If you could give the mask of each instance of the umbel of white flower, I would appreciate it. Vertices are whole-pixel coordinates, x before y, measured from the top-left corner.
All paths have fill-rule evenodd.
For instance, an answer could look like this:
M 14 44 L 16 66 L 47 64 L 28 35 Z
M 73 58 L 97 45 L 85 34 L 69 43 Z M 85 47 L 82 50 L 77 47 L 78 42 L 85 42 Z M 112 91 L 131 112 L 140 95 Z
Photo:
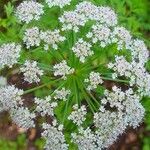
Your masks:
M 35 1 L 31 0 L 27 1 L 23 1 L 17 8 L 16 11 L 16 15 L 20 21 L 27 23 L 31 22 L 33 20 L 39 20 L 41 15 L 44 13 L 43 8 L 44 6 L 41 4 Z
M 74 68 L 72 68 L 68 66 L 66 61 L 64 59 L 63 61 L 57 64 L 55 64 L 53 68 L 54 68 L 54 76 L 62 76 L 63 79 L 66 79 L 66 76 L 70 74 L 73 74 L 74 72 Z
M 18 62 L 18 58 L 20 57 L 21 47 L 21 45 L 19 45 L 13 42 L 14 43 L 9 43 L 1 45 L 0 48 L 0 58 L 1 56 L 0 63 L 0 69 L 4 68 L 6 66 L 10 67 L 10 68 L 15 64 Z
M 66 141 L 64 136 L 62 132 L 62 128 L 60 126 L 56 126 L 55 122 L 53 125 L 47 124 L 44 123 L 43 125 L 44 133 L 43 131 L 42 136 L 46 139 L 46 143 L 45 148 L 47 150 L 68 150 L 68 144 L 66 144 Z
M 26 45 L 27 49 L 28 49 L 33 46 L 39 46 L 41 41 L 40 36 L 40 31 L 38 27 L 31 27 L 33 28 L 26 29 L 25 34 L 23 38 L 23 40 Z
M 53 112 L 55 107 L 58 105 L 57 102 L 51 102 L 51 98 L 52 97 L 48 96 L 44 99 L 35 98 L 34 101 L 36 104 L 37 105 L 35 111 L 36 111 L 42 115 L 40 116 L 43 116 L 48 115 L 52 117 L 53 115 L 54 117 L 54 112 Z
M 99 42 L 99 43 L 101 47 L 105 47 L 107 45 L 111 43 L 111 37 L 110 39 L 111 31 L 108 27 L 101 24 L 97 24 L 92 26 L 92 31 L 90 32 L 86 35 L 88 39 L 89 38 L 92 38 L 92 42 L 95 43 Z
M 113 78 L 117 78 L 119 76 L 124 76 L 128 78 L 131 86 L 136 85 L 138 88 L 139 93 L 142 95 L 150 95 L 150 85 L 149 87 L 150 79 L 150 75 L 145 68 L 143 62 L 141 64 L 141 60 L 140 62 L 136 62 L 134 59 L 132 62 L 128 62 L 125 58 L 124 56 L 116 56 L 115 61 L 114 63 L 110 63 L 109 62 L 108 67 L 114 70 L 114 73 L 112 75 Z
M 55 90 L 54 92 L 55 94 L 54 99 L 59 99 L 65 101 L 67 100 L 67 96 L 72 92 L 69 90 L 65 90 L 67 89 L 63 88 L 60 90 Z
M 60 21 L 63 25 L 62 24 L 62 29 L 63 31 L 68 30 L 72 30 L 76 32 L 80 31 L 79 30 L 79 26 L 84 26 L 87 20 L 85 16 L 74 11 L 67 11 L 69 12 L 64 12 L 63 17 L 62 15 L 59 19 Z
M 85 62 L 85 58 L 94 54 L 92 50 L 90 48 L 93 46 L 89 43 L 88 43 L 82 39 L 79 39 L 72 49 L 72 50 L 79 59 L 80 61 L 84 63 Z
M 89 76 L 89 78 L 85 79 L 85 81 L 84 82 L 89 84 L 87 88 L 88 91 L 89 89 L 89 91 L 97 88 L 98 85 L 103 83 L 103 80 L 101 78 L 100 73 L 96 72 L 91 72 Z
M 36 83 L 40 82 L 40 78 L 43 74 L 44 73 L 43 70 L 39 69 L 38 65 L 36 61 L 30 61 L 26 60 L 24 64 L 20 69 L 21 72 L 23 72 L 24 78 L 24 80 L 30 83 L 36 82 Z
M 34 121 L 33 119 L 35 118 L 35 114 L 33 113 L 29 113 L 31 112 L 27 109 L 29 108 L 20 107 L 19 108 L 11 110 L 11 113 L 10 114 L 12 119 L 14 123 L 18 125 L 20 127 L 27 129 L 35 127 Z
M 60 42 L 63 42 L 65 39 L 65 37 L 60 35 L 60 31 L 58 30 L 50 31 L 52 30 L 48 30 L 46 31 L 41 31 L 40 36 L 41 40 L 45 41 L 44 42 L 44 49 L 47 50 L 49 49 L 49 44 L 53 49 L 57 50 L 58 48 L 57 44 Z
M 87 112 L 86 113 L 86 108 L 83 104 L 80 108 L 78 108 L 78 104 L 74 104 L 76 105 L 73 105 L 73 110 L 71 114 L 69 115 L 68 119 L 73 121 L 73 123 L 77 124 L 79 127 L 86 119 L 86 117 L 85 116 Z
M 22 101 L 21 95 L 23 94 L 23 90 L 21 90 L 14 87 L 16 86 L 12 85 L 12 86 L 9 85 L 7 86 L 0 87 L 0 112 L 3 111 L 8 111 L 12 109 L 18 108 L 19 105 L 20 107 L 23 103 L 23 99 Z

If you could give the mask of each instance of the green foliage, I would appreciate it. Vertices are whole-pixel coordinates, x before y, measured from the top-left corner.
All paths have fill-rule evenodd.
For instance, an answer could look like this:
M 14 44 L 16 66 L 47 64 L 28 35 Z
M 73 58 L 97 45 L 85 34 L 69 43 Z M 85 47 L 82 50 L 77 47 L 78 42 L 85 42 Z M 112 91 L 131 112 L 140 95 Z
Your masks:
M 25 134 L 21 134 L 19 135 L 18 135 L 17 139 L 13 141 L 8 140 L 0 138 L 0 150 L 26 150 L 26 145 L 27 143 Z

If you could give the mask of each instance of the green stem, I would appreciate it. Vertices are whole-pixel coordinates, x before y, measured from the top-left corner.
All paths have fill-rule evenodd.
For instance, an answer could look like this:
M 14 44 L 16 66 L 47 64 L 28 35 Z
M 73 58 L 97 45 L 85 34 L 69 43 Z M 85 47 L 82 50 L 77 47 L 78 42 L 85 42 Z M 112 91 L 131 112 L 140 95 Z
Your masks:
M 67 112 L 68 108 L 68 105 L 71 98 L 71 94 L 67 100 L 65 107 L 65 109 L 63 119 L 63 124 L 64 124 Z M 70 88 L 71 84 L 71 82 L 69 82 L 68 88 Z M 72 79 L 71 78 L 71 80 L 72 80 Z
M 127 83 L 128 85 L 129 81 L 127 80 L 118 79 L 114 79 L 107 77 L 100 77 L 105 80 L 120 82 L 125 83 Z
M 31 89 L 24 91 L 23 95 L 28 94 L 42 88 L 46 86 L 47 86 L 52 83 L 60 80 L 60 78 L 56 80 L 54 80 L 52 81 L 44 84 L 37 87 L 35 87 Z
M 87 102 L 93 114 L 94 112 L 95 107 L 92 102 L 92 104 L 90 98 L 88 97 L 87 93 L 84 91 L 84 87 L 81 87 L 82 84 L 82 82 L 77 81 L 78 82 L 78 85 L 80 87 L 80 89 L 82 92 L 87 103 Z M 80 85 L 80 86 L 79 85 Z M 94 108 L 94 109 L 93 109 Z
M 79 94 L 77 88 L 77 84 L 76 79 L 73 80 L 74 84 L 75 94 L 75 98 L 76 102 L 78 105 L 79 107 L 80 105 L 79 98 Z
M 66 103 L 65 108 L 63 119 L 63 124 L 64 124 L 67 111 L 69 102 L 70 99 L 68 99 Z
M 63 87 L 66 82 L 65 80 L 61 85 L 50 94 L 52 97 L 54 95 L 56 90 L 58 90 L 62 87 Z
M 96 112 L 93 110 L 96 109 L 94 105 L 93 106 L 93 102 L 92 104 L 90 99 L 84 90 L 82 90 L 82 92 L 84 95 L 85 99 L 87 102 L 93 114 Z M 95 109 L 93 109 L 93 108 L 94 108 Z
M 41 69 L 49 71 L 54 71 L 50 66 L 40 63 L 38 63 L 38 65 Z
M 87 92 L 91 98 L 92 98 L 95 102 L 99 107 L 100 104 L 91 93 L 92 92 L 88 92 L 87 90 Z
M 95 102 L 99 107 L 99 103 L 91 93 L 89 90 L 88 92 L 84 84 L 81 82 L 83 87 L 84 87 L 84 88 L 86 92 Z

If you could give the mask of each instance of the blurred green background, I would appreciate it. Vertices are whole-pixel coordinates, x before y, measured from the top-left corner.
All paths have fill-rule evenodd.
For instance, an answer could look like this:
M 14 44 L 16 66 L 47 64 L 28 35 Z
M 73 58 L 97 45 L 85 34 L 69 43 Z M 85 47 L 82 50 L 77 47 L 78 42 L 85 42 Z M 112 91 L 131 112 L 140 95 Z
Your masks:
M 112 7 L 116 12 L 118 14 L 119 22 L 122 26 L 126 27 L 131 33 L 133 35 L 140 38 L 140 39 L 144 40 L 149 49 L 150 49 L 150 0 L 91 0 L 98 5 L 104 5 Z M 0 114 L 0 150 L 41 150 L 43 146 L 43 142 L 42 140 L 37 138 L 33 138 L 34 134 L 35 134 L 33 130 L 29 131 L 28 133 L 18 132 L 16 127 L 12 126 L 11 122 L 7 121 L 6 117 L 5 119 L 6 114 L 4 113 L 5 114 Z M 142 102 L 146 110 L 146 114 L 144 122 L 138 129 L 134 130 L 130 129 L 124 137 L 120 137 L 118 141 L 119 144 L 114 145 L 111 149 L 117 150 L 150 150 L 150 99 L 145 97 L 142 101 Z M 6 24 L 9 25 L 9 18 L 6 18 L 11 14 L 12 6 L 11 4 L 15 5 L 13 6 L 19 5 L 17 4 L 23 0 L 0 0 L 0 33 L 4 32 L 5 30 Z M 125 141 L 126 140 L 130 141 L 129 142 L 129 143 Z M 43 0 L 39 0 L 40 3 Z M 1 38 L 1 33 L 0 35 L 0 40 Z M 147 67 L 150 68 L 150 65 Z M 6 15 L 6 11 L 7 9 L 7 13 Z M 78 0 L 81 1 L 83 0 Z

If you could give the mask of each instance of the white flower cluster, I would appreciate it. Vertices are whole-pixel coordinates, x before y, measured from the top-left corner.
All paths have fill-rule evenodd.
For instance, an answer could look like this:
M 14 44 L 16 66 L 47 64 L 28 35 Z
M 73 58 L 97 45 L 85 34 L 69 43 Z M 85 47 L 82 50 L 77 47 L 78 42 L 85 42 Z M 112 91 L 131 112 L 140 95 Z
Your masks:
M 99 11 L 98 7 L 94 5 L 90 2 L 86 1 L 80 3 L 76 6 L 76 10 L 75 11 L 79 13 L 80 14 L 86 15 L 85 16 L 85 17 L 91 20 L 98 20 L 99 18 Z
M 46 140 L 45 150 L 68 150 L 68 144 L 66 144 L 66 141 L 64 136 L 62 132 L 62 125 L 60 125 L 57 127 L 58 126 L 54 123 L 53 122 L 53 126 L 49 124 L 44 123 L 43 126 L 44 131 L 43 131 L 42 135 Z
M 149 52 L 146 46 L 142 40 L 136 39 L 134 40 L 132 40 L 127 48 L 130 50 L 131 50 L 132 58 L 136 60 L 137 61 L 138 59 L 139 63 L 140 63 L 144 65 L 148 60 L 149 58 Z
M 146 70 L 144 66 L 143 61 L 142 60 L 142 64 L 141 62 L 135 62 L 134 60 L 130 62 L 127 61 L 124 56 L 116 56 L 115 61 L 114 63 L 110 63 L 108 64 L 108 68 L 113 69 L 115 73 L 111 76 L 114 78 L 117 78 L 117 76 L 124 76 L 128 78 L 131 86 L 135 85 L 138 87 L 138 91 L 142 94 L 141 95 L 149 96 L 150 94 L 150 75 Z
M 23 99 L 22 101 L 21 95 L 23 94 L 23 90 L 21 90 L 17 88 L 13 85 L 12 86 L 8 85 L 9 86 L 0 87 L 0 111 L 8 111 L 14 109 L 15 109 L 19 106 L 23 104 Z
M 124 128 L 120 129 L 125 126 L 122 126 L 120 127 L 121 123 L 121 121 L 120 123 L 121 118 L 119 118 L 115 112 L 112 113 L 108 111 L 104 111 L 106 112 L 102 114 L 99 113 L 96 117 L 97 117 L 100 119 L 99 122 L 101 126 L 99 130 L 97 129 L 94 133 L 89 127 L 85 129 L 84 128 L 80 128 L 79 130 L 79 133 L 72 133 L 72 141 L 78 145 L 78 149 L 81 150 L 92 150 L 90 149 L 96 150 L 100 150 L 108 147 L 115 141 L 118 136 L 118 131 L 120 135 L 124 130 Z M 101 119 L 101 123 L 100 121 Z M 121 131 L 119 130 L 121 129 Z M 117 133 L 117 137 L 116 135 Z
M 103 24 L 105 24 L 109 26 L 115 26 L 117 23 L 117 17 L 115 13 L 110 7 L 96 6 L 90 2 L 85 1 L 80 3 L 77 6 L 75 11 L 76 11 L 80 14 L 84 14 L 86 16 L 87 20 L 88 20 L 88 19 L 97 21 Z
M 75 54 L 77 58 L 78 57 L 81 62 L 84 63 L 85 62 L 85 58 L 94 54 L 93 50 L 92 52 L 91 49 L 92 45 L 89 43 L 85 41 L 81 38 L 82 39 L 80 39 L 77 41 L 72 49 L 72 50 Z
M 50 31 L 52 30 L 43 31 L 39 29 L 39 28 L 35 26 L 36 27 L 34 27 L 27 29 L 26 30 L 24 35 L 23 40 L 26 45 L 27 49 L 29 49 L 31 47 L 36 46 L 40 46 L 40 45 L 43 40 L 44 44 L 44 49 L 47 50 L 49 49 L 49 46 L 52 46 L 53 49 L 58 49 L 58 45 L 56 45 L 60 42 L 63 42 L 65 39 L 65 37 L 60 35 L 60 31 L 58 30 Z
M 67 89 L 63 88 L 60 90 L 55 90 L 54 92 L 55 94 L 54 99 L 60 99 L 64 101 L 68 100 L 67 99 L 67 96 L 72 92 L 69 90 L 65 90 Z
M 38 27 L 31 27 L 33 28 L 26 29 L 25 34 L 23 38 L 23 40 L 26 45 L 27 49 L 28 49 L 33 46 L 39 46 L 41 41 L 40 36 L 40 32 Z
M 103 83 L 103 79 L 102 81 L 100 74 L 101 73 L 95 72 L 92 71 L 89 76 L 89 78 L 85 79 L 84 83 L 85 81 L 85 83 L 89 83 L 88 88 L 87 86 L 87 90 L 89 90 L 89 91 L 97 88 L 98 85 Z
M 51 102 L 51 98 L 52 97 L 48 96 L 44 99 L 35 98 L 34 101 L 36 104 L 37 105 L 35 111 L 41 114 L 41 116 L 49 115 L 50 116 L 54 116 L 54 109 L 57 105 L 57 102 Z
M 114 11 L 112 10 L 108 7 L 98 7 L 94 5 L 90 2 L 85 2 L 87 1 L 83 2 L 82 2 L 77 5 L 75 10 L 73 11 L 68 11 L 64 12 L 64 13 L 59 19 L 62 24 L 62 30 L 75 30 L 73 31 L 78 32 L 79 30 L 79 26 L 83 26 L 85 25 L 87 21 L 92 20 L 97 21 L 108 26 L 115 26 L 117 23 L 117 17 Z
M 101 24 L 95 24 L 97 25 L 93 25 L 92 28 L 92 32 L 90 32 L 87 34 L 87 38 L 92 38 L 92 42 L 95 43 L 99 41 L 100 42 L 100 46 L 103 47 L 104 47 L 109 44 L 111 43 L 111 37 L 110 39 L 111 31 L 108 27 Z
M 78 109 L 78 104 L 74 104 L 76 105 L 73 105 L 73 110 L 69 116 L 68 119 L 73 121 L 73 124 L 74 122 L 77 126 L 81 126 L 81 125 L 86 119 L 85 115 L 87 114 L 86 108 L 85 105 L 83 105 L 79 108 Z
M 59 20 L 63 25 L 62 26 L 62 31 L 68 30 L 72 30 L 76 32 L 80 31 L 79 30 L 79 27 L 77 26 L 84 26 L 86 22 L 86 19 L 84 15 L 80 14 L 76 13 L 78 12 L 72 11 L 67 11 L 69 12 L 64 12 L 63 16 L 60 17 Z
M 104 24 L 97 23 L 97 24 L 92 26 L 92 31 L 87 34 L 87 38 L 92 38 L 92 42 L 95 43 L 99 41 L 100 42 L 100 46 L 103 47 L 107 46 L 108 45 L 113 43 L 117 43 L 118 50 L 120 50 L 124 48 L 130 49 L 134 49 L 133 48 L 132 46 L 135 44 L 131 43 L 132 39 L 131 41 L 132 38 L 128 30 L 127 30 L 123 27 L 117 26 L 113 29 L 111 29 L 108 25 Z
M 13 85 L 12 86 L 8 85 L 0 88 L 0 112 L 5 111 L 9 111 L 10 113 L 11 118 L 13 122 L 17 124 L 18 126 L 23 128 L 28 129 L 35 126 L 34 123 L 33 119 L 35 118 L 35 114 L 30 112 L 28 109 L 29 108 L 25 108 L 21 105 L 23 105 L 23 99 L 21 97 L 23 94 L 23 90 L 21 90 L 17 88 Z
M 105 92 L 105 97 L 101 100 L 102 104 L 99 110 L 99 112 L 94 113 L 94 124 L 96 128 L 94 133 L 93 131 L 92 131 L 88 128 L 84 129 L 84 128 L 79 129 L 79 133 L 74 133 L 72 134 L 73 142 L 77 143 L 80 150 L 98 149 L 98 150 L 109 147 L 118 137 L 119 135 L 123 133 L 128 126 L 133 126 L 131 127 L 135 128 L 141 123 L 144 116 L 145 111 L 143 107 L 139 101 L 140 99 L 138 96 L 133 93 L 132 89 L 128 89 L 128 90 L 124 92 L 120 89 L 116 87 L 112 87 L 113 91 L 111 92 L 110 93 L 107 89 Z M 112 111 L 108 110 L 108 106 L 110 106 L 111 110 Z
M 73 133 L 71 134 L 72 138 L 72 142 L 76 143 L 78 145 L 78 149 L 81 150 L 101 150 L 101 149 L 97 147 L 97 145 L 93 142 L 96 141 L 96 137 L 95 135 L 89 127 L 84 130 L 81 126 L 79 129 L 79 133 L 77 134 L 78 133 Z
M 96 136 L 97 141 L 96 141 L 99 145 L 100 148 L 104 148 L 109 147 L 115 140 L 116 142 L 117 137 L 123 133 L 125 129 L 126 125 L 125 127 L 124 120 L 121 118 L 124 117 L 120 115 L 123 115 L 118 113 L 119 112 L 113 112 L 106 110 L 103 112 L 99 112 L 95 113 L 94 118 L 94 123 L 97 129 L 95 136 Z
M 112 69 L 116 72 L 111 76 L 115 79 L 117 76 L 117 71 L 121 77 L 122 76 L 130 77 L 132 74 L 131 75 L 132 66 L 125 58 L 124 56 L 116 56 L 115 59 L 115 63 L 110 63 L 108 64 L 108 68 Z
M 62 42 L 65 40 L 65 37 L 60 35 L 60 31 L 58 30 L 50 31 L 52 30 L 48 30 L 44 32 L 43 30 L 40 35 L 41 41 L 42 39 L 45 43 L 44 49 L 47 50 L 49 49 L 49 45 L 51 45 L 53 49 L 58 49 L 57 43 Z
M 43 70 L 40 70 L 38 66 L 37 67 L 37 62 L 36 61 L 32 61 L 26 60 L 24 64 L 20 69 L 21 72 L 23 72 L 24 78 L 24 80 L 30 83 L 36 82 L 36 83 L 40 82 L 40 78 L 38 77 L 41 77 L 43 74 Z
M 74 68 L 72 68 L 68 66 L 66 61 L 64 59 L 63 61 L 57 64 L 55 64 L 53 68 L 54 68 L 54 76 L 62 76 L 63 79 L 66 79 L 66 75 L 73 74 L 74 72 Z
M 46 2 L 50 8 L 54 6 L 60 6 L 58 7 L 62 8 L 66 5 L 70 5 L 71 0 L 46 0 Z
M 111 36 L 112 40 L 112 42 L 116 42 L 115 43 L 117 42 L 118 46 L 118 50 L 123 49 L 124 46 L 126 48 L 130 42 L 132 37 L 131 36 L 128 30 L 127 31 L 124 27 L 120 27 L 118 26 L 116 27 L 115 27 L 113 32 Z
M 33 20 L 39 20 L 40 16 L 44 13 L 43 8 L 44 6 L 41 4 L 32 0 L 28 0 L 30 1 L 24 1 L 21 3 L 19 5 L 16 10 L 16 15 L 20 21 L 27 23 L 28 23 Z
M 136 128 L 142 122 L 144 115 L 145 111 L 139 100 L 141 99 L 136 95 L 134 93 L 132 89 L 128 89 L 128 90 L 124 92 L 120 89 L 116 87 L 113 87 L 112 90 L 114 91 L 110 92 L 107 90 L 105 91 L 105 95 L 106 97 L 101 100 L 102 104 L 102 105 L 100 108 L 100 112 L 95 113 L 94 117 L 94 121 L 95 125 L 99 130 L 98 133 L 104 141 L 105 148 L 106 147 L 107 147 L 115 141 L 119 135 L 123 133 L 125 129 L 129 126 Z M 116 111 L 112 112 L 110 110 L 106 110 L 106 108 L 104 108 L 108 105 L 113 109 L 117 109 Z
M 0 63 L 0 69 L 4 68 L 5 66 L 5 65 L 11 68 L 12 66 L 18 62 L 18 58 L 20 57 L 21 47 L 21 45 L 17 45 L 16 43 L 7 43 L 9 44 L 4 44 L 0 46 L 0 58 L 1 56 Z
M 12 111 L 11 111 L 10 115 L 14 123 L 18 125 L 19 127 L 27 129 L 34 127 L 35 127 L 35 125 L 33 119 L 36 117 L 34 113 L 29 113 L 31 112 L 27 109 L 29 108 L 20 107 L 16 109 L 15 109 Z

